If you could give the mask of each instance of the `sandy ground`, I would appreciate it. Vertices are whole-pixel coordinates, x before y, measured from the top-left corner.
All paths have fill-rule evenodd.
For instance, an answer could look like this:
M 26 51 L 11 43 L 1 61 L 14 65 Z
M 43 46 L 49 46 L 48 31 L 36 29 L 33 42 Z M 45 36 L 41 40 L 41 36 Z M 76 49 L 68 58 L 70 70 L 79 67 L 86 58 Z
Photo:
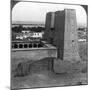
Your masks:
M 72 69 L 74 70 L 68 73 L 67 72 L 63 73 L 57 74 L 51 71 L 45 70 L 47 71 L 36 72 L 35 74 L 35 72 L 23 77 L 14 77 L 12 80 L 12 87 L 15 88 L 28 88 L 39 87 L 43 87 L 58 86 L 64 86 L 68 85 L 66 86 L 71 85 L 80 85 L 87 84 L 87 72 L 85 64 L 80 71 L 78 68 L 78 70 L 76 69 Z
M 33 72 L 28 75 L 21 77 L 13 77 L 13 73 L 12 72 L 11 83 L 11 87 L 12 89 L 21 88 L 30 88 L 41 87 L 45 87 L 60 86 L 64 86 L 79 85 L 86 85 L 88 83 L 87 66 L 88 68 L 87 63 L 87 50 L 86 46 L 87 48 L 87 43 L 79 43 L 79 51 L 82 61 L 80 62 L 75 63 L 72 65 L 71 63 L 70 70 L 68 73 L 67 71 L 63 73 L 56 74 L 54 71 L 50 70 L 42 70 L 38 72 Z M 66 62 L 65 64 L 67 64 Z

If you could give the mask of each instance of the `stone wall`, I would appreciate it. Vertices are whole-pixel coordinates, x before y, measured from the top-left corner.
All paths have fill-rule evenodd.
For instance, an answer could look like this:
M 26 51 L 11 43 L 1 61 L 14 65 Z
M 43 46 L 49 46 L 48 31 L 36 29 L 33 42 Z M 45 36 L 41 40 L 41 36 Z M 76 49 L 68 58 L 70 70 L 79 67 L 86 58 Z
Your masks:
M 30 74 L 32 72 L 37 72 L 51 69 L 52 65 L 53 65 L 52 60 L 53 62 L 53 59 L 57 57 L 57 53 L 56 49 L 50 49 L 49 47 L 47 48 L 36 49 L 26 50 L 13 50 L 11 54 L 11 65 L 12 69 L 11 67 L 12 71 L 11 69 L 12 73 L 12 77 L 13 75 L 16 76 L 24 76 Z

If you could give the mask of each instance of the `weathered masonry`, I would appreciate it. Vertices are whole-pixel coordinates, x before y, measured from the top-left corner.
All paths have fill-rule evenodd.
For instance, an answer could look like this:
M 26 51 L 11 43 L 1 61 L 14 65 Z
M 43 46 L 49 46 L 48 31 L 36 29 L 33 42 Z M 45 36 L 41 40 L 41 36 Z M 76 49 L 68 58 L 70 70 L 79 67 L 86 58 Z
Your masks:
M 14 41 L 12 43 L 12 47 L 11 51 L 12 51 L 11 55 L 12 71 L 12 72 L 14 71 L 19 73 L 16 74 L 15 72 L 15 75 L 24 75 L 22 74 L 26 75 L 30 72 L 28 71 L 32 72 L 36 72 L 42 70 L 43 72 L 43 69 L 50 70 L 48 69 L 52 70 L 53 66 L 53 59 L 57 57 L 57 51 L 56 47 L 52 46 L 52 45 L 47 43 L 47 42 L 44 41 L 40 42 L 35 42 L 37 41 L 33 42 L 19 41 L 18 42 Z M 22 68 L 20 70 L 16 68 L 20 67 Z M 19 71 L 23 70 L 22 71 L 22 72 Z M 16 70 L 18 71 L 15 71 Z
M 78 42 L 77 31 L 77 26 L 76 17 L 76 13 L 74 9 L 65 9 L 65 10 L 53 12 L 48 12 L 46 16 L 46 22 L 45 27 L 46 29 L 44 37 L 46 41 L 47 41 L 53 45 L 56 46 L 57 50 L 58 58 L 60 58 L 62 60 L 72 61 L 75 60 L 73 61 L 77 60 L 76 61 L 80 60 L 80 58 L 78 52 L 78 45 L 77 40 Z

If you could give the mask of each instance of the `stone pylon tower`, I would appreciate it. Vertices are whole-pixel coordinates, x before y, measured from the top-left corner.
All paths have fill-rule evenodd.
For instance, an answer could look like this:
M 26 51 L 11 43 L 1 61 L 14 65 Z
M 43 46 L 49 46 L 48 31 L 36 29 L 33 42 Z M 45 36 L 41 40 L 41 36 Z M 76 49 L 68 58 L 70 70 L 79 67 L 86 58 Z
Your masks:
M 78 47 L 78 38 L 77 27 L 76 14 L 75 10 L 71 9 L 70 10 L 66 9 L 65 12 L 65 25 L 64 38 L 64 52 L 63 59 L 65 60 L 69 60 L 72 61 L 70 60 L 74 61 L 72 60 L 76 61 L 74 60 L 79 61 L 80 59 Z
M 51 12 L 47 13 L 46 18 L 46 23 L 45 27 L 46 25 L 45 37 L 47 41 L 57 47 L 58 57 L 59 59 L 60 57 L 60 60 L 75 61 L 79 61 L 80 59 L 80 57 L 78 51 L 78 41 L 77 28 L 76 13 L 74 9 L 66 9 L 62 11 Z
M 53 38 L 55 37 L 53 37 L 55 30 L 54 32 L 55 27 L 54 29 L 54 24 L 55 20 L 54 22 L 55 18 L 54 20 L 55 16 L 55 12 L 48 12 L 46 15 L 46 21 L 45 25 L 46 31 L 45 29 L 44 39 L 48 42 L 52 44 L 53 44 Z

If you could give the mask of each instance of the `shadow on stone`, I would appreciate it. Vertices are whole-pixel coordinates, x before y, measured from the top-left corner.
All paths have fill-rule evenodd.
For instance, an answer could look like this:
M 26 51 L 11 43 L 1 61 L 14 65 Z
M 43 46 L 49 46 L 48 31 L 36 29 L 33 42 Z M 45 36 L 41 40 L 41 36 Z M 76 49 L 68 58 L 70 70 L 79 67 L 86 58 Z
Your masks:
M 34 61 L 33 60 L 21 62 L 19 63 L 14 71 L 14 77 L 21 77 L 29 75 L 30 73 L 34 73 L 39 72 L 37 73 L 48 70 L 52 70 L 53 64 L 53 59 L 55 58 L 45 58 L 40 60 Z

